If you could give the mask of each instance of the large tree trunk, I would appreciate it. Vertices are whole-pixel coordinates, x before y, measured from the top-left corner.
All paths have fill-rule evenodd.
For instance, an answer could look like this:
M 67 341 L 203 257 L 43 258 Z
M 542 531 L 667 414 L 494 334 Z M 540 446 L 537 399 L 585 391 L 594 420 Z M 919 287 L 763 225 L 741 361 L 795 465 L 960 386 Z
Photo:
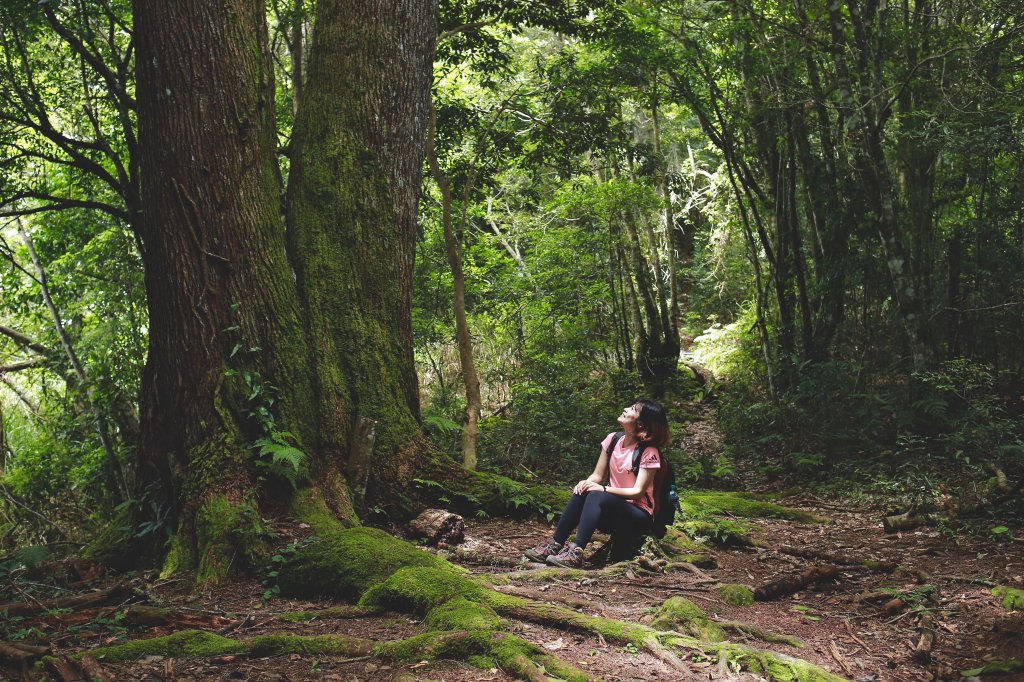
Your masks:
M 418 391 L 412 351 L 411 290 L 417 205 L 421 178 L 437 20 L 437 6 L 427 0 L 374 0 L 364 3 L 322 0 L 318 6 L 308 58 L 307 78 L 293 132 L 291 166 L 287 198 L 289 246 L 300 294 L 307 311 L 322 418 L 320 447 L 329 458 L 346 459 L 353 425 L 360 416 L 377 421 L 375 455 L 368 497 L 397 494 L 410 473 L 396 454 L 407 448 L 420 434 Z
M 308 452 L 318 431 L 312 379 L 293 276 L 286 258 L 276 154 L 273 83 L 263 3 L 245 0 L 211 3 L 194 0 L 166 3 L 134 1 L 138 73 L 138 108 L 145 217 L 142 228 L 149 313 L 149 355 L 142 382 L 139 475 L 149 500 L 179 526 L 168 568 L 197 568 L 199 580 L 223 576 L 232 558 L 231 533 L 253 507 L 254 474 L 250 444 L 270 431 L 289 431 Z

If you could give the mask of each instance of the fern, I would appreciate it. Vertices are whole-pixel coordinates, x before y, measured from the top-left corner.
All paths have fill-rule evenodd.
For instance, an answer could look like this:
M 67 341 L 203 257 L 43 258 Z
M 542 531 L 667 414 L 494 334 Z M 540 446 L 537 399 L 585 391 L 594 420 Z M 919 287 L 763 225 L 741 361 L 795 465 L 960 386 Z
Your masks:
M 265 470 L 272 475 L 286 479 L 294 488 L 302 480 L 307 478 L 306 464 L 307 454 L 287 442 L 293 436 L 286 432 L 272 432 L 270 437 L 258 439 L 254 444 L 258 457 L 256 461 L 257 466 Z

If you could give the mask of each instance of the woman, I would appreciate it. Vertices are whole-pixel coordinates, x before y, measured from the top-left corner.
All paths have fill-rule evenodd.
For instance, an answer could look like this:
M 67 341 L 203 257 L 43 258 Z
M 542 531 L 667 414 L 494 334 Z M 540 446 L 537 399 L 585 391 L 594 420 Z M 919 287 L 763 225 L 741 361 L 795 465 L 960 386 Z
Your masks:
M 602 442 L 602 450 L 593 473 L 574 487 L 572 496 L 558 523 L 552 541 L 526 551 L 525 555 L 532 560 L 570 568 L 582 568 L 584 549 L 596 529 L 616 535 L 630 535 L 638 537 L 651 530 L 654 507 L 654 483 L 656 474 L 661 465 L 659 448 L 671 442 L 665 410 L 655 402 L 641 397 L 624 409 L 618 419 L 623 431 L 621 438 L 611 432 Z M 633 457 L 638 447 L 642 450 L 637 473 L 633 472 Z M 564 544 L 575 528 L 576 534 L 574 542 Z

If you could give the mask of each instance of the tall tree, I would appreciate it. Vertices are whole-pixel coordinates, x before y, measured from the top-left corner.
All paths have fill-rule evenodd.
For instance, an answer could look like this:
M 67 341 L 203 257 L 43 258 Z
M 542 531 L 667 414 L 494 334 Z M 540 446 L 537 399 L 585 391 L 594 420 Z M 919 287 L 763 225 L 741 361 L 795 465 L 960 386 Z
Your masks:
M 293 464 L 309 467 L 316 491 L 349 523 L 357 522 L 343 473 L 353 446 L 354 427 L 359 416 L 378 420 L 374 470 L 383 484 L 400 485 L 400 451 L 417 438 L 418 401 L 412 359 L 409 305 L 414 229 L 436 21 L 431 3 L 420 0 L 369 3 L 319 2 L 305 81 L 298 104 L 287 198 L 289 239 L 282 220 L 274 111 L 274 89 L 264 4 L 247 0 L 213 4 L 191 1 L 162 6 L 138 0 L 134 6 L 138 49 L 138 85 L 146 279 L 151 314 L 149 358 L 142 388 L 142 475 L 156 504 L 169 507 L 180 521 L 169 567 L 197 566 L 200 579 L 223 576 L 239 536 L 233 532 L 254 509 L 258 457 L 288 453 Z

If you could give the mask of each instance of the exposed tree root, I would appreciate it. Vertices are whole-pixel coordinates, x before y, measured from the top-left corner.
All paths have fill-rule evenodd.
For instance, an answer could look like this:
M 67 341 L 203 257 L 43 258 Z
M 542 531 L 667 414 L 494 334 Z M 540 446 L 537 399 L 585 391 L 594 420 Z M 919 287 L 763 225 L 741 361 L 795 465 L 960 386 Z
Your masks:
M 599 571 L 538 570 L 498 576 L 473 576 L 438 557 L 372 528 L 342 528 L 317 501 L 304 497 L 296 507 L 296 514 L 318 534 L 315 540 L 297 550 L 282 566 L 279 584 L 284 595 L 323 596 L 358 602 L 359 611 L 343 610 L 339 615 L 390 611 L 420 616 L 426 632 L 400 641 L 379 642 L 339 635 L 322 636 L 266 635 L 238 640 L 206 632 L 184 631 L 168 636 L 107 647 L 90 652 L 112 662 L 154 655 L 173 657 L 194 656 L 303 654 L 381 657 L 400 662 L 445 658 L 462 660 L 484 668 L 499 667 L 521 679 L 540 682 L 548 675 L 576 682 L 592 679 L 589 674 L 506 631 L 506 619 L 515 619 L 593 634 L 610 641 L 642 647 L 676 671 L 679 679 L 695 677 L 684 659 L 693 654 L 724 658 L 735 665 L 776 681 L 835 682 L 841 679 L 807 662 L 779 654 L 725 641 L 724 631 L 694 606 L 693 619 L 702 619 L 707 630 L 684 633 L 580 613 L 568 608 L 499 592 L 490 586 L 518 581 L 585 580 L 625 573 L 631 564 L 616 564 Z M 283 615 L 290 620 L 317 616 L 317 611 Z

